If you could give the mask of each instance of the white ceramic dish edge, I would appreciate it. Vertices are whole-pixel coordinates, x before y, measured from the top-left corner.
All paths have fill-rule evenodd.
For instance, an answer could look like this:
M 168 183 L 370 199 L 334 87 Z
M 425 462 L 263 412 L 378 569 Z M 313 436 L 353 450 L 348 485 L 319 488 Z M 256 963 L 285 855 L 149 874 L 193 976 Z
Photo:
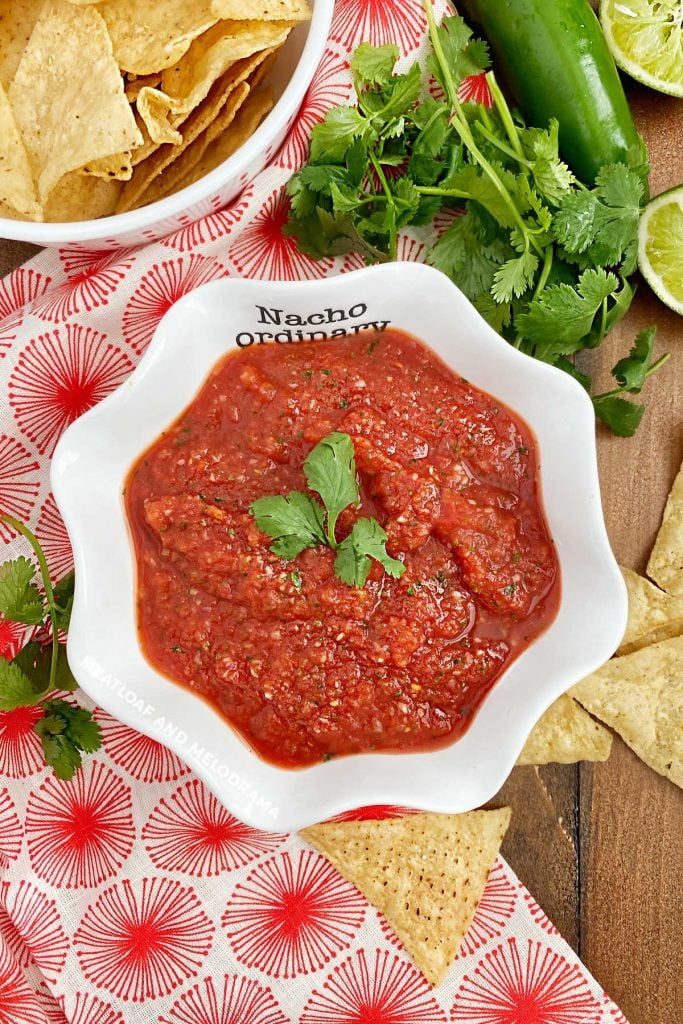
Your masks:
M 68 653 L 73 672 L 86 693 L 118 719 L 176 751 L 235 815 L 256 827 L 273 830 L 298 828 L 360 805 L 390 803 L 456 813 L 481 805 L 496 792 L 510 771 L 535 721 L 558 696 L 609 658 L 624 632 L 627 612 L 625 585 L 609 546 L 600 503 L 592 406 L 581 386 L 560 371 L 522 355 L 500 339 L 445 276 L 424 265 L 405 263 L 381 266 L 317 281 L 277 283 L 227 279 L 208 284 L 180 300 L 164 317 L 144 358 L 126 384 L 73 424 L 61 438 L 52 465 L 52 485 L 73 545 L 77 582 Z M 499 678 L 464 737 L 450 746 L 430 753 L 356 755 L 298 771 L 283 771 L 259 759 L 208 704 L 156 672 L 143 657 L 137 642 L 134 601 L 134 565 L 121 496 L 124 480 L 134 459 L 187 405 L 218 358 L 235 345 L 236 334 L 244 345 L 254 334 L 279 332 L 260 308 L 312 316 L 315 325 L 329 308 L 349 314 L 338 329 L 387 320 L 424 340 L 464 376 L 520 413 L 534 429 L 539 449 L 545 510 L 561 564 L 563 596 L 554 624 Z
M 231 157 L 203 178 L 179 192 L 139 209 L 95 220 L 65 223 L 43 223 L 0 218 L 0 237 L 51 247 L 80 244 L 84 248 L 105 250 L 146 244 L 159 239 L 225 206 L 243 190 L 248 181 L 262 170 L 270 158 L 279 148 L 292 125 L 324 51 L 332 18 L 334 0 L 312 0 L 312 16 L 310 22 L 296 26 L 280 57 L 281 62 L 298 56 L 293 72 L 275 105 L 256 131 Z M 277 65 L 272 77 L 279 82 L 282 66 Z

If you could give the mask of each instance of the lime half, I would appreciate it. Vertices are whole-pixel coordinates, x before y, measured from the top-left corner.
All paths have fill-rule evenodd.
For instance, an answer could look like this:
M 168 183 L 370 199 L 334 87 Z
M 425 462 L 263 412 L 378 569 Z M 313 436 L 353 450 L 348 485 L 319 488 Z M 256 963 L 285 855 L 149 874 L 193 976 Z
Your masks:
M 663 302 L 678 313 L 683 315 L 683 185 L 674 188 L 651 200 L 643 212 L 639 226 L 638 259 L 640 270 L 652 289 Z
M 620 67 L 636 80 L 656 90 L 683 98 L 683 0 L 600 0 L 600 16 L 604 33 L 615 60 Z

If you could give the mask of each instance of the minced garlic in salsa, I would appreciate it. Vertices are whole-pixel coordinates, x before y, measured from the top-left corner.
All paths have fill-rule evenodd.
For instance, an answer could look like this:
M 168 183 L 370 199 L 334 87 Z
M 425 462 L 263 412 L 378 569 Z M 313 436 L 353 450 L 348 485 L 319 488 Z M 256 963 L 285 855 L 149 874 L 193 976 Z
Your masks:
M 541 507 L 535 442 L 529 427 L 511 411 L 452 372 L 422 342 L 390 328 L 334 340 L 260 346 L 229 355 L 220 362 L 182 417 L 136 462 L 125 493 L 138 564 L 138 615 L 142 647 L 153 665 L 213 703 L 265 760 L 294 768 L 354 752 L 428 750 L 460 738 L 497 676 L 553 621 L 560 595 L 558 562 Z M 375 561 L 363 588 L 349 586 L 334 574 L 334 551 L 324 546 L 307 548 L 289 562 L 277 556 L 249 510 L 256 498 L 307 490 L 302 465 L 312 448 L 333 430 L 348 434 L 353 442 L 362 503 L 341 513 L 335 532 L 342 539 L 360 516 L 374 517 L 387 532 L 387 553 L 406 564 L 403 576 L 394 579 Z

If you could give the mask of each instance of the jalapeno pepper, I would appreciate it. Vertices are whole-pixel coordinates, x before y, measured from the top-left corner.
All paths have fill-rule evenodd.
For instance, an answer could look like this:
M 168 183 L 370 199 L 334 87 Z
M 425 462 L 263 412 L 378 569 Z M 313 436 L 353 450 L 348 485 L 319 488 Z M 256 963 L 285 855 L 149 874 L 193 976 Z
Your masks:
M 463 0 L 463 6 L 471 21 L 479 25 L 491 48 L 495 66 L 530 124 L 545 128 L 553 116 L 559 123 L 559 141 L 561 154 L 578 177 L 591 185 L 602 165 L 622 161 L 633 165 L 642 163 L 645 155 L 644 144 L 635 127 L 623 87 L 597 18 L 587 0 Z

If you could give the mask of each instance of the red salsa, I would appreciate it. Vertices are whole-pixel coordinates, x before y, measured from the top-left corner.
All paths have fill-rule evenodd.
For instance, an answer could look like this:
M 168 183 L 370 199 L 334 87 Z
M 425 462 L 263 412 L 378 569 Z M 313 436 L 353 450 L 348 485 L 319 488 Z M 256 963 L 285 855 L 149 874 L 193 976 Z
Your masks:
M 557 611 L 560 590 L 558 561 L 541 508 L 535 439 L 525 423 L 502 404 L 455 374 L 426 346 L 400 331 L 390 329 L 331 340 L 262 345 L 229 355 L 217 365 L 189 408 L 133 466 L 125 494 L 137 559 L 139 628 L 146 657 L 159 669 L 212 703 L 265 759 L 294 768 L 352 752 L 428 750 L 454 741 L 466 730 L 482 700 L 503 670 L 549 625 Z M 354 445 L 362 505 L 342 512 L 335 533 L 343 539 L 359 516 L 375 517 L 388 534 L 387 551 L 406 565 L 401 579 L 391 578 L 376 561 L 363 588 L 350 587 L 334 574 L 334 552 L 326 547 L 308 548 L 290 562 L 276 556 L 248 509 L 256 498 L 307 490 L 302 465 L 312 448 L 334 430 L 350 435 Z

